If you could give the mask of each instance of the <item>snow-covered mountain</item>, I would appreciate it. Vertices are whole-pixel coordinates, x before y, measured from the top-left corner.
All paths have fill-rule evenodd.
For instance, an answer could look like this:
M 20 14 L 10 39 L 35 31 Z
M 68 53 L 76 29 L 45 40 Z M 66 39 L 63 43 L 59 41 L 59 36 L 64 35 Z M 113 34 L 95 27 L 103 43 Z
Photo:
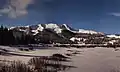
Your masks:
M 27 33 L 32 32 L 34 36 L 35 35 L 38 34 L 38 33 L 43 31 L 44 29 L 48 29 L 52 30 L 56 33 L 58 34 L 62 33 L 63 28 L 64 29 L 74 33 L 79 33 L 92 34 L 100 34 L 104 35 L 104 33 L 100 32 L 98 32 L 90 30 L 86 30 L 82 29 L 76 30 L 70 27 L 66 24 L 59 25 L 59 24 L 50 23 L 48 24 L 42 24 L 32 25 L 28 26 L 30 25 L 27 26 L 23 26 L 11 27 L 10 30 L 14 30 L 26 32 Z
M 20 36 L 21 34 L 21 38 L 23 34 L 28 34 L 33 36 L 35 40 L 39 41 L 37 42 L 45 43 L 51 41 L 51 42 L 60 43 L 80 43 L 78 44 L 82 43 L 80 44 L 88 43 L 86 44 L 93 43 L 104 43 L 106 41 L 111 41 L 110 38 L 107 37 L 115 37 L 116 39 L 116 36 L 113 36 L 112 34 L 112 36 L 104 34 L 104 33 L 91 30 L 79 29 L 77 30 L 73 28 L 66 24 L 58 24 L 51 23 L 47 24 L 38 24 L 34 25 L 22 26 L 13 27 L 9 28 L 9 30 L 13 30 L 14 36 Z M 118 36 L 117 37 L 118 39 Z M 119 37 L 120 39 L 120 36 Z
M 73 43 L 84 44 L 82 45 L 87 44 L 105 44 L 109 43 L 110 44 L 119 43 L 120 41 L 120 35 L 116 34 L 117 35 L 107 35 L 101 32 L 99 32 L 91 30 L 79 29 L 77 30 L 73 28 L 66 24 L 60 24 L 50 23 L 48 24 L 38 24 L 34 25 L 22 26 L 18 26 L 9 28 L 9 30 L 12 30 L 13 31 L 13 35 L 17 38 L 18 37 L 22 37 L 22 35 L 27 35 L 25 34 L 32 36 L 37 42 L 42 43 L 52 43 L 50 42 L 57 43 Z

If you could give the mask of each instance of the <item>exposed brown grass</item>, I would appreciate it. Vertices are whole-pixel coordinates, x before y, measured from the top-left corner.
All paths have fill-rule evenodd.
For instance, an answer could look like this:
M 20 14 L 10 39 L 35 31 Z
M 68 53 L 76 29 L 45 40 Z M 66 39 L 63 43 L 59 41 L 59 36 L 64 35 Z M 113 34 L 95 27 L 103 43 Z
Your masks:
M 64 57 L 60 57 L 53 55 L 54 56 L 46 57 L 38 58 L 36 57 L 29 60 L 28 64 L 33 66 L 34 68 L 32 69 L 34 69 L 38 72 L 55 72 L 68 69 L 69 68 L 74 67 L 72 66 L 62 65 L 61 61 L 69 61 L 65 59 L 67 58 L 66 57 L 62 58 Z
M 31 70 L 31 68 L 24 63 L 23 63 L 20 61 L 13 61 L 15 62 L 11 62 L 10 64 L 5 64 L 1 66 L 0 72 L 35 72 Z
M 62 62 L 63 61 L 67 61 L 66 58 L 67 57 L 62 56 L 57 54 L 56 56 L 55 54 L 52 56 L 38 57 L 31 58 L 28 62 L 28 64 L 26 64 L 20 61 L 15 61 L 9 62 L 5 63 L 7 62 L 3 63 L 0 63 L 0 72 L 55 72 L 62 71 L 68 69 L 72 67 L 75 67 L 73 66 L 62 65 L 61 61 Z

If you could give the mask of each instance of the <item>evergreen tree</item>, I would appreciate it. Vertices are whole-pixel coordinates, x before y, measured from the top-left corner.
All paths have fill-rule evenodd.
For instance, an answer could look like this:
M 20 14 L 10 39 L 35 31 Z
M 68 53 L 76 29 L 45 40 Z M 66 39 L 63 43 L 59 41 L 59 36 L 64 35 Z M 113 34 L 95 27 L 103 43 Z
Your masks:
M 0 29 L 0 45 L 7 45 L 14 44 L 14 39 L 13 32 L 8 30 L 8 28 L 6 27 L 1 26 Z
M 7 30 L 9 29 L 7 27 L 3 27 L 1 24 L 0 31 L 0 45 L 15 45 L 13 44 L 19 45 L 20 44 L 25 45 L 33 43 L 36 43 L 36 41 L 35 41 L 33 36 L 28 34 L 22 33 L 21 37 L 16 36 L 12 33 L 15 31 L 11 30 Z

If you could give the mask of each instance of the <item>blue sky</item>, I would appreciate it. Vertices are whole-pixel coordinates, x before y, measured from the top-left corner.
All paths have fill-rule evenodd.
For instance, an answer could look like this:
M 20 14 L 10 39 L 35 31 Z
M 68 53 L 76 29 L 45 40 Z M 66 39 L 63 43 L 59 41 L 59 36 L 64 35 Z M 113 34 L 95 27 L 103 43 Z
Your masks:
M 56 23 L 61 24 L 65 23 L 75 28 L 92 29 L 92 30 L 101 31 L 107 33 L 120 33 L 120 0 L 0 0 L 0 24 L 3 24 L 7 26 L 11 26 L 24 25 L 40 23 L 47 23 L 51 21 L 53 21 Z

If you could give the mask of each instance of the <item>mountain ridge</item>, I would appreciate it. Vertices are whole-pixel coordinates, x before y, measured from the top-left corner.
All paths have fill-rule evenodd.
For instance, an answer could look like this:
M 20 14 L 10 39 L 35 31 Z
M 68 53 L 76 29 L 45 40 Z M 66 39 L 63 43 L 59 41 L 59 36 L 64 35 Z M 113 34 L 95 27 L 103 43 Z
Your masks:
M 39 24 L 33 25 L 23 26 L 19 26 L 8 28 L 11 30 L 18 29 L 16 30 L 22 31 L 26 31 L 31 28 L 31 31 L 35 33 L 34 34 L 35 36 L 38 32 L 39 31 L 43 31 L 43 29 L 51 29 L 57 33 L 57 34 L 61 33 L 63 29 L 65 29 L 71 32 L 76 33 L 81 33 L 94 34 L 105 34 L 103 32 L 99 32 L 91 30 L 80 29 L 76 30 L 68 25 L 66 24 L 59 25 L 61 24 L 48 23 L 50 24 Z M 36 28 L 35 29 L 35 27 L 36 27 Z

